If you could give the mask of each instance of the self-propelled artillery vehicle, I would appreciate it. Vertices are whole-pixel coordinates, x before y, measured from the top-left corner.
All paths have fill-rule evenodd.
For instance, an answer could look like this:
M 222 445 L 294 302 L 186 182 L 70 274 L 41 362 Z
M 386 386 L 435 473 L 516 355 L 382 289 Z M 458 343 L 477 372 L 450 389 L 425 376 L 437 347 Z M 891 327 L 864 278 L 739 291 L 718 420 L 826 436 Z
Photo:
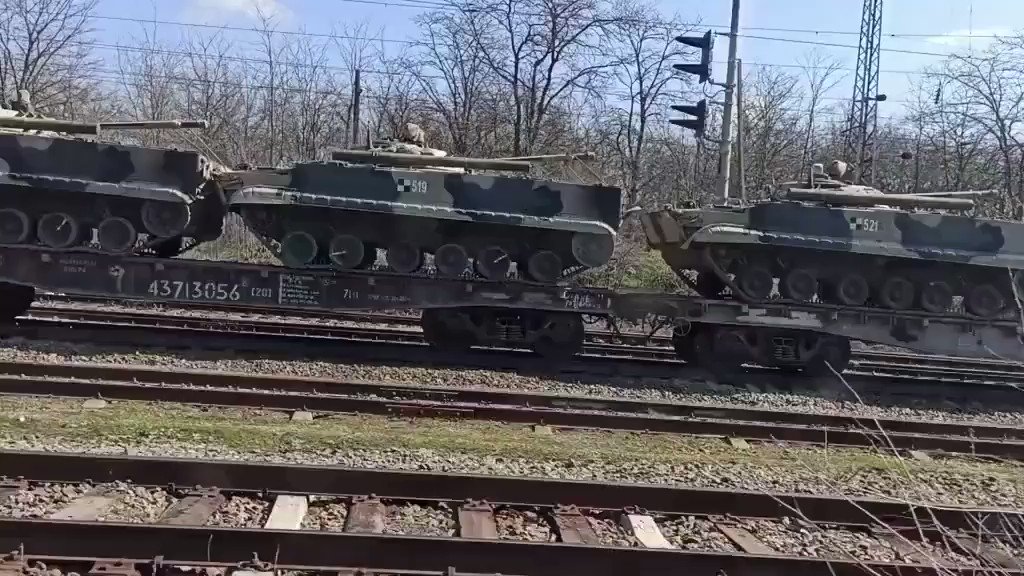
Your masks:
M 22 92 L 9 110 L 0 108 L 0 244 L 38 244 L 55 249 L 77 249 L 88 247 L 115 254 L 153 253 L 162 256 L 174 256 L 193 243 L 215 239 L 221 232 L 226 209 L 223 194 L 214 176 L 215 165 L 198 152 L 103 142 L 97 136 L 104 130 L 129 130 L 205 128 L 205 121 L 77 122 L 48 118 L 33 111 L 28 95 Z
M 432 255 L 434 271 L 441 277 L 459 277 L 471 269 L 486 279 L 505 280 L 514 262 L 522 278 L 550 284 L 573 274 L 605 264 L 611 256 L 621 216 L 621 190 L 611 186 L 569 183 L 528 177 L 529 161 L 450 157 L 440 151 L 413 144 L 377 141 L 367 150 L 336 150 L 329 161 L 303 161 L 282 169 L 257 169 L 233 173 L 236 183 L 228 185 L 230 210 L 238 212 L 245 222 L 286 265 L 294 267 L 331 267 L 341 270 L 365 269 L 375 264 L 378 248 L 384 249 L 388 269 L 410 274 L 424 268 L 427 255 Z
M 976 204 L 968 196 L 977 192 L 951 192 L 936 194 L 885 194 L 871 187 L 855 185 L 841 180 L 847 169 L 843 162 L 833 162 L 826 176 L 820 164 L 813 167 L 807 181 L 785 184 L 771 200 L 679 209 L 667 207 L 641 216 L 649 246 L 659 250 L 668 264 L 703 297 L 718 298 L 728 289 L 734 297 L 751 302 L 770 300 L 776 291 L 781 298 L 799 302 L 818 301 L 850 307 L 873 306 L 894 310 L 921 310 L 938 314 L 952 309 L 958 298 L 967 314 L 990 319 L 1016 307 L 1015 290 L 1022 295 L 1024 260 L 1024 223 L 974 217 L 970 212 Z M 686 271 L 696 271 L 696 279 L 688 278 Z

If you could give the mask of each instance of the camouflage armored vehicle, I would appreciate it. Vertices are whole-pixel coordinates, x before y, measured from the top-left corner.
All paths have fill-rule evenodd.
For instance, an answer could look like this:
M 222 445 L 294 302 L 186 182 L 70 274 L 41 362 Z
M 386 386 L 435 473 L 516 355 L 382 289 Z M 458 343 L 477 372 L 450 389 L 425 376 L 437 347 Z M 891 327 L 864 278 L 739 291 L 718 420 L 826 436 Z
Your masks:
M 245 222 L 286 265 L 293 267 L 328 266 L 343 270 L 367 268 L 377 260 L 377 248 L 384 248 L 388 268 L 401 273 L 412 273 L 424 267 L 425 255 L 432 255 L 434 268 L 440 277 L 460 277 L 471 266 L 486 279 L 506 279 L 513 262 L 522 277 L 551 284 L 571 274 L 604 265 L 611 256 L 621 216 L 621 191 L 616 187 L 555 182 L 518 175 L 530 170 L 531 163 L 520 161 L 448 157 L 437 151 L 414 144 L 335 152 L 331 161 L 299 162 L 287 168 L 241 171 L 233 174 L 237 181 L 228 186 L 230 210 L 239 212 Z
M 213 176 L 214 165 L 198 152 L 108 143 L 82 136 L 94 136 L 111 129 L 173 129 L 206 127 L 203 121 L 166 121 L 87 123 L 50 119 L 34 112 L 27 94 L 21 93 L 10 109 L 0 109 L 0 244 L 39 244 L 55 249 L 73 249 L 91 245 L 104 252 L 120 254 L 148 253 L 172 257 L 188 247 L 185 238 L 198 242 L 218 238 L 226 211 L 223 194 Z
M 804 302 L 815 300 L 851 307 L 874 306 L 896 310 L 922 310 L 936 314 L 950 310 L 959 296 L 966 313 L 985 318 L 999 315 L 1014 304 L 1014 283 L 1020 290 L 1024 263 L 1024 223 L 978 218 L 965 213 L 975 207 L 968 191 L 933 194 L 884 194 L 875 189 L 842 181 L 846 164 L 833 162 L 826 177 L 820 165 L 815 165 L 806 182 L 785 184 L 775 199 L 748 204 L 718 205 L 708 208 L 664 209 L 644 214 L 641 219 L 650 246 L 660 251 L 666 262 L 703 297 L 719 298 L 727 287 L 735 297 L 752 302 L 772 298 L 776 285 L 780 298 Z M 684 276 L 683 271 L 697 271 L 696 280 Z

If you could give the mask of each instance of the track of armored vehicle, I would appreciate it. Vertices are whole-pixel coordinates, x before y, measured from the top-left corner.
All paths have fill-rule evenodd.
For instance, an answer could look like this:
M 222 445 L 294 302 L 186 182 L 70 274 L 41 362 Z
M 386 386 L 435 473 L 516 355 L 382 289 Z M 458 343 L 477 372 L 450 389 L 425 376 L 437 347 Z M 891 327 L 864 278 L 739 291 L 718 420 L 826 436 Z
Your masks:
M 474 273 L 484 278 L 499 281 L 507 279 L 513 262 L 520 277 L 548 284 L 606 263 L 610 259 L 621 218 L 621 191 L 616 187 L 557 182 L 507 174 L 530 170 L 529 162 L 384 152 L 373 150 L 348 150 L 335 152 L 331 161 L 299 162 L 285 169 L 257 169 L 233 173 L 236 182 L 227 185 L 229 206 L 287 266 L 303 268 L 329 267 L 343 271 L 373 268 L 382 248 L 388 268 L 401 274 L 426 270 L 427 256 L 432 257 L 434 273 L 442 277 L 458 277 Z
M 884 194 L 872 188 L 850 184 L 823 175 L 819 164 L 806 183 L 788 185 L 782 197 L 767 201 L 682 209 L 667 208 L 644 214 L 641 218 L 650 247 L 659 250 L 668 264 L 699 294 L 708 298 L 720 298 L 727 288 L 735 297 L 752 303 L 775 297 L 800 302 L 820 301 L 849 307 L 872 306 L 895 310 L 920 310 L 939 314 L 953 309 L 959 299 L 966 314 L 984 318 L 996 317 L 1016 309 L 1016 296 L 1024 286 L 1024 223 L 979 218 L 964 214 L 975 206 L 971 199 L 940 195 Z M 688 278 L 687 271 L 697 271 L 696 279 Z
M 223 193 L 212 173 L 215 167 L 201 153 L 179 150 L 109 143 L 81 137 L 109 129 L 174 129 L 206 126 L 205 122 L 177 121 L 85 123 L 48 119 L 31 111 L 0 109 L 0 244 L 38 244 L 54 249 L 71 250 L 88 248 L 114 254 L 154 254 L 167 257 L 176 255 L 196 243 L 219 237 L 226 211 Z

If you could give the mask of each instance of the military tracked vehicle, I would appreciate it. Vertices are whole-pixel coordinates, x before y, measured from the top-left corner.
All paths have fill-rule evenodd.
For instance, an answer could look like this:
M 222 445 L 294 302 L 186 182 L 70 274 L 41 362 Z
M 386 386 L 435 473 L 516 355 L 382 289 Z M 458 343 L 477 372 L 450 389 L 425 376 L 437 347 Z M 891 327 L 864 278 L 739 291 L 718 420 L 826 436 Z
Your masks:
M 162 256 L 173 256 L 197 242 L 215 239 L 220 235 L 226 210 L 223 193 L 214 177 L 215 167 L 203 154 L 188 151 L 109 143 L 83 137 L 97 135 L 106 130 L 205 128 L 205 121 L 158 121 L 93 123 L 64 121 L 45 117 L 33 111 L 28 95 L 22 92 L 9 110 L 0 108 L 0 244 L 39 244 L 55 249 L 76 249 L 87 246 L 115 254 L 152 253 Z
M 969 315 L 990 318 L 1016 308 L 1014 290 L 1024 288 L 1024 223 L 972 217 L 974 191 L 930 194 L 884 194 L 876 189 L 843 181 L 846 164 L 833 161 L 826 176 L 820 164 L 813 167 L 806 182 L 785 184 L 772 200 L 680 209 L 667 207 L 640 217 L 650 246 L 660 251 L 667 263 L 703 297 L 720 298 L 727 287 L 734 297 L 753 302 L 774 297 L 804 302 L 815 300 L 850 307 L 874 306 L 894 310 L 921 310 L 937 314 L 953 309 L 958 299 Z M 698 272 L 694 280 L 683 273 L 687 271 Z
M 257 169 L 233 173 L 236 183 L 228 185 L 230 210 L 238 212 L 245 222 L 286 265 L 294 267 L 330 266 L 344 271 L 373 267 L 379 247 L 384 249 L 387 266 L 395 272 L 412 273 L 422 269 L 429 254 L 438 277 L 458 277 L 472 270 L 486 279 L 504 280 L 514 262 L 520 275 L 530 280 L 552 284 L 573 274 L 605 264 L 611 256 L 621 216 L 621 191 L 611 186 L 565 183 L 527 177 L 531 164 L 527 161 L 448 157 L 444 153 L 415 144 L 378 142 L 371 149 L 335 151 L 330 161 L 299 162 L 284 169 Z

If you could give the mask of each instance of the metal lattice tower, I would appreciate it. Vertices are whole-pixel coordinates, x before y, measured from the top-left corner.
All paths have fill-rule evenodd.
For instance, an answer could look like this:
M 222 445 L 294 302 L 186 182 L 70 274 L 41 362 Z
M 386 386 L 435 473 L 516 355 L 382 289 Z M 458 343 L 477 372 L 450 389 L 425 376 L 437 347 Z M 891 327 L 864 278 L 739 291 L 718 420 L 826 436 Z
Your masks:
M 854 87 L 846 145 L 847 157 L 854 165 L 856 182 L 873 182 L 874 171 L 873 160 L 875 149 L 875 139 L 877 128 L 877 115 L 880 63 L 882 0 L 864 0 Z

